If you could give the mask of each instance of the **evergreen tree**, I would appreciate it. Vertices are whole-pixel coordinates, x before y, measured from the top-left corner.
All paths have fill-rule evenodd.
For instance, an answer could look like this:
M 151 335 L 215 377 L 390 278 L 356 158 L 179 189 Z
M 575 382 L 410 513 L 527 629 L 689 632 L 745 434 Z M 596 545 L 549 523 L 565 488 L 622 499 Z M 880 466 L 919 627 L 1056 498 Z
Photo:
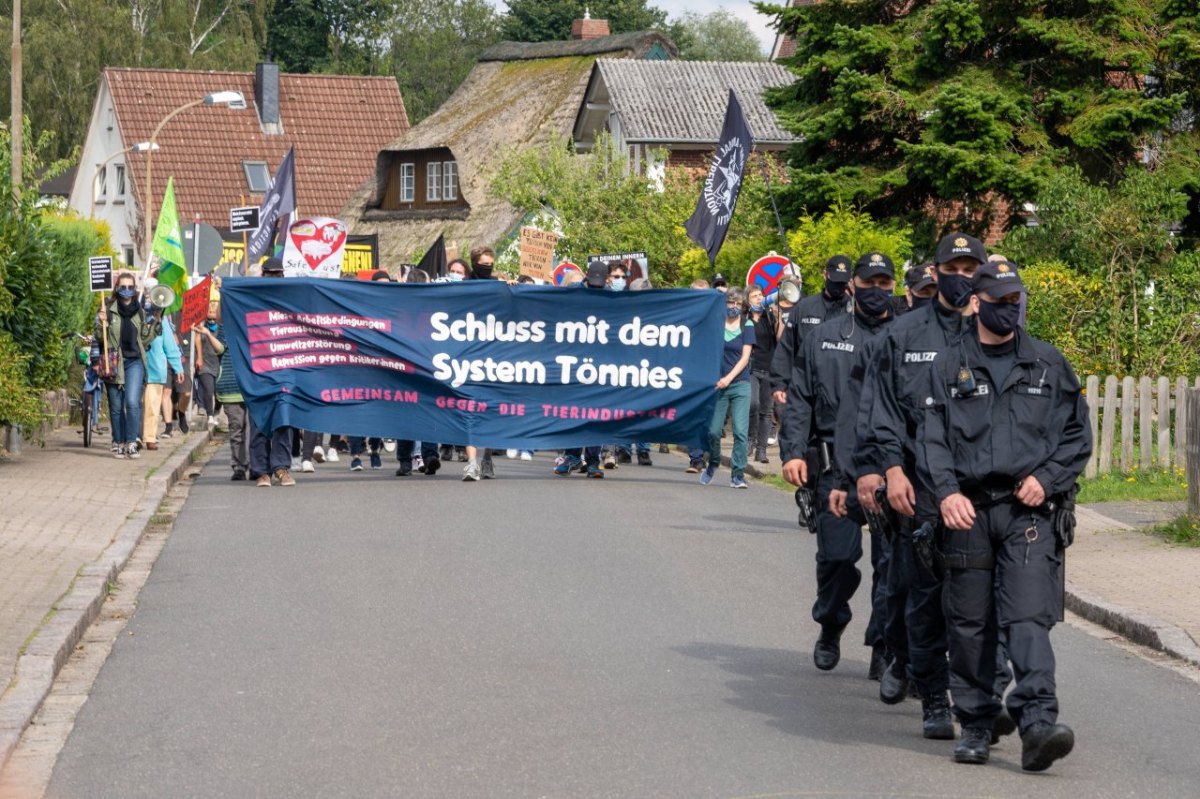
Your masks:
M 1051 172 L 1066 164 L 1079 165 L 1088 180 L 1109 185 L 1119 180 L 1148 144 L 1188 126 L 1186 107 L 1196 108 L 1197 0 L 1092 0 L 1088 2 L 1031 2 L 1027 0 L 829 0 L 790 8 L 759 5 L 760 10 L 778 16 L 778 29 L 796 39 L 796 55 L 787 62 L 799 77 L 793 85 L 770 93 L 769 100 L 786 125 L 803 139 L 791 152 L 792 183 L 781 191 L 792 213 L 826 208 L 840 199 L 862 205 L 878 218 L 901 217 L 918 224 L 918 235 L 930 237 L 952 225 L 983 233 L 993 221 L 1008 222 L 1024 201 L 1032 199 Z
M 502 36 L 504 40 L 529 42 L 569 40 L 573 21 L 584 17 L 585 11 L 590 12 L 591 18 L 607 20 L 612 33 L 649 30 L 668 30 L 665 12 L 648 4 L 646 0 L 508 0 L 508 11 L 502 29 Z

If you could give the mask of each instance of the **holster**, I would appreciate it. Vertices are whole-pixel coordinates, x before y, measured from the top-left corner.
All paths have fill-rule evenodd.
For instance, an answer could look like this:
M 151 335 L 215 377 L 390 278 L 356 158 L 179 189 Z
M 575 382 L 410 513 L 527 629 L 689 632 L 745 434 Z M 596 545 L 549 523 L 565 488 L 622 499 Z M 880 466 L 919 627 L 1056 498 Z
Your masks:
M 795 500 L 799 510 L 799 523 L 801 527 L 806 527 L 811 534 L 816 534 L 817 528 L 816 491 L 810 484 L 806 484 L 796 489 L 795 494 Z
M 900 531 L 900 520 L 898 514 L 891 507 L 887 499 L 887 486 L 883 484 L 876 488 L 874 495 L 876 502 L 882 509 L 882 513 L 875 513 L 869 510 L 864 504 L 861 507 L 871 533 L 883 536 L 886 540 L 891 541 Z
M 947 561 L 941 550 L 940 541 L 940 527 L 931 522 L 925 522 L 912 532 L 912 544 L 918 560 L 927 571 L 939 580 L 943 579 Z M 959 566 L 956 568 L 971 568 L 966 566 Z
M 1074 483 L 1068 490 L 1050 497 L 1045 504 L 1050 515 L 1052 528 L 1060 550 L 1064 550 L 1072 544 L 1074 540 L 1076 525 L 1076 497 L 1080 487 L 1078 483 Z

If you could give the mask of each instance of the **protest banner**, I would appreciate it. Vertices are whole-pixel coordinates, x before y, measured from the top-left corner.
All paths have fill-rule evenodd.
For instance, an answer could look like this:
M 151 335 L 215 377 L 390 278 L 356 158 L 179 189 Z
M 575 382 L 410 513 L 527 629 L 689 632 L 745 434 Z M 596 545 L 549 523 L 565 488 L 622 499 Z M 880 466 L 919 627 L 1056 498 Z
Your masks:
M 554 282 L 554 250 L 559 237 L 556 233 L 526 226 L 520 229 L 519 240 L 520 262 L 519 268 L 520 274 L 540 279 L 547 283 Z
M 234 278 L 222 283 L 223 319 L 236 376 L 251 415 L 260 429 L 289 426 L 348 434 L 523 449 L 558 449 L 600 441 L 666 441 L 699 445 L 714 407 L 723 344 L 724 297 L 718 293 L 675 289 L 628 293 L 579 289 L 568 291 L 548 286 L 508 286 L 494 280 L 451 284 L 407 284 Z
M 209 303 L 211 298 L 212 284 L 211 276 L 206 276 L 204 279 L 188 290 L 184 294 L 180 320 L 181 331 L 191 330 L 194 326 L 204 321 L 207 315 Z
M 289 228 L 282 259 L 285 277 L 311 277 L 337 279 L 341 274 L 344 251 L 348 230 L 347 225 L 339 220 L 326 217 L 315 217 L 296 220 Z
M 113 290 L 113 259 L 109 256 L 97 256 L 89 258 L 90 287 L 92 292 L 99 291 L 104 292 Z
M 643 251 L 637 252 L 615 253 L 608 253 L 588 256 L 587 263 L 598 260 L 605 263 L 620 262 L 626 269 L 628 282 L 638 279 L 648 278 L 648 262 L 647 253 Z

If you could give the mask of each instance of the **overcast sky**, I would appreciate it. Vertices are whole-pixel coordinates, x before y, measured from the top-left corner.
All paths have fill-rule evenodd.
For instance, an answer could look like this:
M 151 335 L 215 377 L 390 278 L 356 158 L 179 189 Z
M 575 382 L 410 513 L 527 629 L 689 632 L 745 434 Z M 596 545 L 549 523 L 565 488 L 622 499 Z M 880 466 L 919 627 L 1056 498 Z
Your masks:
M 768 55 L 774 41 L 774 32 L 769 28 L 768 17 L 757 13 L 749 2 L 721 2 L 721 0 L 649 0 L 648 4 L 662 9 L 667 12 L 669 18 L 673 19 L 688 11 L 706 14 L 723 7 L 747 22 L 759 39 L 764 53 Z M 491 0 L 496 7 L 502 10 L 506 8 L 504 0 Z M 784 0 L 779 0 L 779 4 L 784 4 Z

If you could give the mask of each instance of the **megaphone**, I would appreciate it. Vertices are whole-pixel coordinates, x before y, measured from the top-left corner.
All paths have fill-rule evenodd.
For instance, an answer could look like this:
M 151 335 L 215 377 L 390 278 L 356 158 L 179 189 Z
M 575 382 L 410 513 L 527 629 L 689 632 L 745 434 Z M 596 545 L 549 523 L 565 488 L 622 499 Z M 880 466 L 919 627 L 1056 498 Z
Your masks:
M 174 304 L 176 300 L 176 292 L 168 286 L 160 284 L 150 290 L 148 297 L 150 303 L 156 308 L 160 310 L 167 308 Z
M 801 298 L 801 292 L 799 287 L 793 280 L 783 280 L 778 285 L 777 290 L 764 298 L 764 306 L 767 307 L 781 300 L 789 303 L 794 304 Z

